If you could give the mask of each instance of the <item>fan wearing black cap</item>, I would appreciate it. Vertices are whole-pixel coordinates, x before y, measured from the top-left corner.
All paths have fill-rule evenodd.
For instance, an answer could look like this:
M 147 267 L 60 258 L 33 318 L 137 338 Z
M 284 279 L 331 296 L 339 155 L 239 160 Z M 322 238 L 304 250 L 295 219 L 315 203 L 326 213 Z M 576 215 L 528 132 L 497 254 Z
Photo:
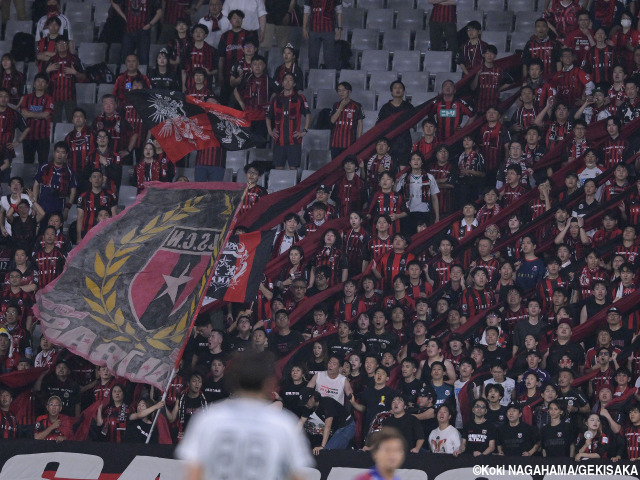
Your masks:
M 436 416 L 436 405 L 437 395 L 434 389 L 430 386 L 423 384 L 421 388 L 417 393 L 416 407 L 410 409 L 410 413 L 420 421 L 423 429 L 425 438 L 427 438 L 433 429 L 437 427 L 438 423 Z
M 55 373 L 44 378 L 41 382 L 37 382 L 34 386 L 34 391 L 41 391 L 43 401 L 52 396 L 57 396 L 61 399 L 62 405 L 62 414 L 72 417 L 77 417 L 80 413 L 80 389 L 77 383 L 70 377 L 71 371 L 67 363 L 66 359 L 62 358 L 56 362 Z
M 356 426 L 350 413 L 338 402 L 333 398 L 321 394 L 311 388 L 307 387 L 301 393 L 300 411 L 301 417 L 299 423 L 305 430 L 312 446 L 314 455 L 318 455 L 321 450 L 346 449 L 356 432 Z
M 315 200 L 309 204 L 306 208 L 298 213 L 304 220 L 306 222 L 310 222 L 314 218 L 313 211 L 314 205 L 319 202 L 326 206 L 325 219 L 328 220 L 338 218 L 338 212 L 336 208 L 329 203 L 330 196 L 332 189 L 331 185 L 321 184 L 316 189 L 316 193 Z
M 518 404 L 512 403 L 507 406 L 507 420 L 509 421 L 497 430 L 497 445 L 498 455 L 517 456 L 531 456 L 539 449 L 539 444 L 535 441 L 533 428 L 526 423 L 521 421 L 522 412 Z
M 633 333 L 630 329 L 623 326 L 622 321 L 622 313 L 617 307 L 613 306 L 608 309 L 606 318 L 609 329 L 611 333 L 611 344 L 615 347 L 622 349 L 630 345 L 633 338 Z

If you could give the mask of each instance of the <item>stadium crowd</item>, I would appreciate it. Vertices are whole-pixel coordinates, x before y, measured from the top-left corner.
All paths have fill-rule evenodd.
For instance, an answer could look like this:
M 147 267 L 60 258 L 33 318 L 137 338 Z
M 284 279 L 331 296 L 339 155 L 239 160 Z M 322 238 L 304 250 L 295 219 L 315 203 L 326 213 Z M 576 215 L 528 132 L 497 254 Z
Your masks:
M 363 133 L 363 111 L 349 82 L 339 82 L 330 116 L 332 158 L 342 156 L 340 181 L 317 185 L 313 203 L 283 216 L 273 248 L 273 259 L 289 258 L 279 274 L 265 277 L 251 305 L 226 305 L 221 322 L 201 314 L 165 401 L 157 391 L 125 381 L 40 337 L 32 309 L 36 293 L 61 274 L 68 253 L 97 223 L 117 213 L 119 187 L 128 180 L 141 191 L 147 181 L 174 181 L 176 171 L 127 99 L 127 90 L 155 88 L 178 89 L 203 101 L 235 105 L 246 112 L 254 133 L 273 149 L 273 168 L 298 169 L 311 119 L 309 103 L 300 91 L 306 83 L 293 45 L 283 47 L 283 64 L 271 73 L 259 49 L 267 22 L 300 27 L 308 44 L 310 68 L 318 67 L 320 47 L 327 68 L 339 67 L 333 42 L 343 36 L 341 1 L 307 1 L 304 6 L 211 0 L 208 15 L 191 27 L 189 2 L 113 2 L 112 18 L 124 20 L 122 71 L 94 119 L 76 105 L 76 84 L 87 80 L 86 68 L 74 53 L 73 34 L 57 0 L 46 0 L 47 11 L 36 27 L 38 73 L 26 94 L 24 77 L 9 53 L 3 55 L 0 95 L 0 168 L 8 188 L 0 200 L 0 262 L 5 283 L 0 297 L 0 373 L 28 372 L 35 367 L 51 368 L 14 389 L 0 387 L 0 437 L 60 441 L 76 438 L 77 419 L 89 424 L 88 438 L 98 441 L 145 442 L 156 410 L 166 418 L 174 441 L 179 441 L 192 415 L 229 396 L 223 380 L 227 363 L 246 350 L 270 350 L 282 363 L 282 381 L 272 400 L 297 414 L 315 450 L 361 448 L 364 436 L 387 425 L 402 431 L 411 452 L 562 456 L 637 460 L 640 456 L 640 348 L 635 340 L 640 328 L 638 309 L 620 309 L 616 304 L 638 289 L 640 179 L 636 181 L 638 136 L 624 127 L 639 117 L 640 27 L 635 2 L 595 0 L 582 3 L 550 0 L 522 52 L 522 68 L 504 69 L 496 64 L 497 48 L 482 41 L 482 24 L 470 21 L 458 48 L 455 0 L 434 1 L 429 23 L 433 50 L 450 49 L 466 78 L 458 92 L 455 82 L 446 80 L 421 125 L 423 137 L 414 143 L 408 130 L 392 139 L 378 138 L 371 158 L 343 154 Z M 223 179 L 226 152 L 214 147 L 196 153 L 195 181 Z M 247 188 L 241 216 L 264 201 L 264 161 L 245 165 Z M 380 107 L 378 122 L 412 108 L 400 79 L 390 84 L 391 100 Z M 34 179 L 9 177 L 17 146 L 23 143 L 24 163 L 40 162 Z M 151 29 L 159 22 L 166 44 L 145 76 L 138 66 L 148 64 Z M 64 140 L 51 145 L 51 124 L 66 118 L 74 126 Z M 410 246 L 444 218 L 456 218 L 418 250 Z M 494 219 L 533 189 L 540 194 L 501 222 Z M 576 339 L 572 332 L 604 313 L 607 324 Z M 502 109 L 500 91 L 519 92 L 509 116 Z M 606 131 L 601 140 L 587 140 L 586 130 L 601 124 Z M 454 143 L 456 133 L 479 118 L 482 125 Z M 65 234 L 65 220 L 74 203 L 79 215 Z M 319 237 L 312 255 L 304 240 Z M 130 179 L 123 178 L 123 165 L 134 165 Z M 89 416 L 81 414 L 97 401 L 103 403 Z M 339 218 L 344 220 L 339 229 L 323 226 Z M 311 309 L 295 312 L 318 295 Z

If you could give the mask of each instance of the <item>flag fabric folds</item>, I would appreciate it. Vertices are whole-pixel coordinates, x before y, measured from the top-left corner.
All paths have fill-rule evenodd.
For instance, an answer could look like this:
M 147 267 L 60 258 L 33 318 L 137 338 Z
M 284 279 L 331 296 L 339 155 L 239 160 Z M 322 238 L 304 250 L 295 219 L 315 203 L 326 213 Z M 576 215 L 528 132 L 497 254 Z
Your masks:
M 214 269 L 214 262 L 223 244 L 243 192 L 239 185 L 226 183 L 189 183 L 167 184 L 153 182 L 137 202 L 116 218 L 94 227 L 70 256 L 63 274 L 38 294 L 36 309 L 42 324 L 43 333 L 54 343 L 65 347 L 96 365 L 105 365 L 116 375 L 164 389 L 199 307 Z
M 231 236 L 222 251 L 214 272 L 207 296 L 213 298 L 230 302 L 248 303 L 255 299 L 266 265 L 270 259 L 276 230 L 269 230 Z
M 177 91 L 153 90 L 133 90 L 127 93 L 127 99 L 133 106 L 153 136 L 160 144 L 170 160 L 176 162 L 191 152 L 221 145 L 227 150 L 240 150 L 252 148 L 255 144 L 249 131 L 250 122 L 245 119 L 243 112 L 221 105 L 203 102 Z

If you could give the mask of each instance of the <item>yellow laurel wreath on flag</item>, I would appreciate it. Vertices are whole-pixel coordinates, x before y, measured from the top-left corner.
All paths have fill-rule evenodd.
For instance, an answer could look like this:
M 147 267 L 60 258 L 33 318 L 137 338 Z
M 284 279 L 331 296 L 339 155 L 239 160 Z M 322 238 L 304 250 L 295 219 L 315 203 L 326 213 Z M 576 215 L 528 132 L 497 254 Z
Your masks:
M 196 299 L 201 297 L 213 265 L 212 260 L 199 286 L 198 296 L 194 297 L 189 308 L 176 324 L 161 328 L 150 336 L 145 332 L 138 332 L 125 319 L 121 308 L 117 308 L 117 292 L 114 288 L 120 276 L 119 272 L 133 254 L 155 236 L 175 227 L 177 222 L 200 210 L 197 206 L 205 196 L 199 196 L 185 202 L 182 206 L 155 217 L 139 230 L 135 227 L 122 237 L 119 248 L 115 247 L 114 239 L 110 239 L 102 254 L 96 251 L 94 263 L 94 279 L 85 275 L 85 284 L 95 299 L 83 297 L 92 311 L 91 318 L 100 324 L 113 330 L 117 335 L 111 338 L 103 338 L 103 342 L 120 342 L 135 343 L 135 348 L 146 352 L 145 343 L 156 349 L 169 351 L 182 342 L 189 321 L 197 306 Z M 226 214 L 232 207 L 229 198 L 225 196 Z M 217 255 L 217 246 L 213 258 Z M 173 343 L 173 347 L 167 343 Z

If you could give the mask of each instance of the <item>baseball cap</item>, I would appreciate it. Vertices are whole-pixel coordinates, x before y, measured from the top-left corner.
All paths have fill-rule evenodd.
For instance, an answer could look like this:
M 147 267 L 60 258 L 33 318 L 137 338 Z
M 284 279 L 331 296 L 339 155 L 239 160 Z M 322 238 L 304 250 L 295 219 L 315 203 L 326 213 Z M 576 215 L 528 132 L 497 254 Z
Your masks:
M 573 328 L 573 323 L 571 319 L 569 318 L 565 318 L 558 320 L 558 326 L 562 325 L 560 324 L 565 324 L 569 325 L 570 328 Z
M 330 193 L 331 189 L 331 188 L 324 184 L 322 184 L 317 187 L 316 192 L 321 191 L 321 190 L 325 192 L 326 193 Z
M 616 313 L 620 315 L 621 315 L 621 313 L 619 309 L 617 307 L 613 306 L 607 310 L 607 313 L 615 312 Z
M 418 392 L 417 396 L 420 397 L 429 397 L 435 400 L 437 397 L 437 395 L 433 387 L 424 385 Z

